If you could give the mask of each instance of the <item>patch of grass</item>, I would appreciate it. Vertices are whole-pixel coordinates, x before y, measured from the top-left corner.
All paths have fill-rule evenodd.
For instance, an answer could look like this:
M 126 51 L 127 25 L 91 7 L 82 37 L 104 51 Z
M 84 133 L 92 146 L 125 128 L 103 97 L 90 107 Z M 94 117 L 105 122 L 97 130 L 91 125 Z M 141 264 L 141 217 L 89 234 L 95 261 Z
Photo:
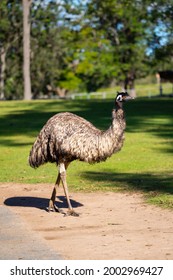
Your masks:
M 148 203 L 157 205 L 161 206 L 165 208 L 173 208 L 173 195 L 172 195 L 168 193 L 165 194 L 156 192 L 151 192 L 145 196 Z
M 136 88 L 136 90 L 137 96 L 144 97 L 149 97 L 158 96 L 160 93 L 159 84 L 155 83 L 145 84 L 140 84 L 142 83 L 138 84 L 137 84 L 135 88 Z M 171 94 L 172 92 L 172 84 L 170 83 L 164 83 L 162 84 L 163 94 L 168 95 L 166 94 Z
M 153 80 L 156 82 L 151 83 L 150 81 L 149 84 L 146 80 L 144 83 L 141 83 L 141 81 L 136 81 L 135 89 L 137 97 L 147 97 L 151 98 L 160 95 L 160 86 L 156 81 L 156 79 Z M 120 86 L 114 86 L 116 87 L 106 88 L 102 88 L 98 90 L 98 93 L 106 93 L 106 98 L 114 98 L 116 92 L 121 90 Z M 166 82 L 167 83 L 162 83 L 162 87 L 163 93 L 164 96 L 169 95 L 173 93 L 172 83 Z M 79 99 L 87 99 L 88 97 L 92 99 L 93 98 L 101 99 L 102 98 L 102 94 L 96 96 L 91 94 L 91 97 L 85 94 L 83 95 L 77 96 L 74 98 Z
M 172 169 L 173 163 L 173 131 L 172 127 L 173 119 L 173 99 L 163 98 L 139 98 L 132 102 L 125 104 L 126 117 L 127 121 L 126 138 L 122 151 L 114 155 L 105 162 L 94 165 L 90 165 L 85 163 L 76 161 L 71 164 L 68 170 L 68 177 L 69 187 L 75 191 L 139 191 L 145 194 L 147 201 L 161 206 L 173 208 L 173 173 Z M 50 164 L 45 165 L 35 170 L 29 167 L 27 160 L 32 145 L 41 128 L 50 117 L 55 114 L 62 111 L 71 111 L 85 118 L 101 129 L 107 129 L 111 122 L 111 112 L 114 101 L 111 99 L 105 100 L 79 100 L 33 101 L 29 102 L 19 101 L 0 102 L 0 182 L 41 183 L 50 183 L 54 184 L 57 174 L 57 169 L 56 165 Z

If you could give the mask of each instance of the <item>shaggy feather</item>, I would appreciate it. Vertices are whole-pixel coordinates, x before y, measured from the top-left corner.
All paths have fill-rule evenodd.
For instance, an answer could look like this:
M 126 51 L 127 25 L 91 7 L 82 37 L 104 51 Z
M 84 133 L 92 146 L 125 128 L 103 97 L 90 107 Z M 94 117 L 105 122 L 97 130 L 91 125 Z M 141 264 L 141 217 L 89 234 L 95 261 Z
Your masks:
M 125 121 L 123 109 L 119 108 L 117 110 L 113 110 L 112 115 L 112 123 L 108 130 L 104 131 L 99 130 L 89 122 L 82 118 L 74 114 L 66 112 L 57 114 L 50 118 L 40 132 L 30 152 L 29 159 L 29 163 L 31 167 L 36 168 L 47 162 L 56 162 L 57 164 L 61 162 L 70 162 L 74 160 L 78 160 L 92 163 L 104 161 L 114 153 L 120 150 L 122 147 L 124 139 Z

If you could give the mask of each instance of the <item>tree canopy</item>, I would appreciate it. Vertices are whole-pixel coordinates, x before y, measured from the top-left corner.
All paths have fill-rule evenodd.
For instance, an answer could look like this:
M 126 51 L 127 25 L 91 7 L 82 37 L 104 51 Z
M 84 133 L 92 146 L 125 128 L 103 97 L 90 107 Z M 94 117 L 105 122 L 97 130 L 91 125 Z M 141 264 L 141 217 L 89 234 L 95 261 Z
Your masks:
M 29 19 L 31 24 L 30 41 L 31 89 L 33 98 L 46 94 L 57 94 L 62 97 L 68 92 L 77 92 L 84 91 L 91 92 L 103 87 L 108 87 L 114 84 L 124 84 L 129 75 L 135 78 L 144 77 L 158 70 L 172 69 L 173 63 L 173 23 L 173 0 L 166 1 L 160 0 L 154 2 L 150 0 L 106 0 L 108 1 L 95 0 L 81 1 L 65 0 L 61 1 L 57 0 L 32 1 Z M 10 99 L 19 98 L 23 98 L 23 92 L 24 88 L 22 68 L 23 62 L 23 33 L 22 16 L 23 12 L 22 1 L 1 0 L 0 5 L 0 97 Z

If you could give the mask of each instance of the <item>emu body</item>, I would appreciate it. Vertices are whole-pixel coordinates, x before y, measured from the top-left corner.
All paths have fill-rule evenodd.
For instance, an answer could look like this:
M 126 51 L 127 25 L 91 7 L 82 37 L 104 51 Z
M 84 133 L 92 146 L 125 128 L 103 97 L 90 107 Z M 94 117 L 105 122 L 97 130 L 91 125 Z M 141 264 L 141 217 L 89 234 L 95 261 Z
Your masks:
M 70 202 L 66 180 L 66 172 L 68 165 L 74 160 L 78 160 L 93 163 L 104 161 L 114 153 L 118 151 L 122 148 L 124 139 L 124 132 L 126 125 L 122 104 L 123 98 L 120 102 L 116 98 L 115 107 L 116 107 L 112 112 L 112 124 L 107 130 L 103 131 L 98 129 L 86 120 L 74 114 L 66 112 L 57 114 L 48 120 L 41 130 L 30 152 L 29 159 L 29 163 L 31 167 L 36 168 L 47 162 L 56 163 L 59 167 L 59 171 L 49 204 L 48 210 L 51 211 L 51 210 L 61 212 L 59 208 L 55 205 L 55 201 L 57 189 L 61 180 L 67 200 L 69 209 L 67 214 L 73 215 L 77 215 L 73 209 Z M 121 95 L 124 99 L 128 97 L 127 93 L 118 93 L 117 98 Z

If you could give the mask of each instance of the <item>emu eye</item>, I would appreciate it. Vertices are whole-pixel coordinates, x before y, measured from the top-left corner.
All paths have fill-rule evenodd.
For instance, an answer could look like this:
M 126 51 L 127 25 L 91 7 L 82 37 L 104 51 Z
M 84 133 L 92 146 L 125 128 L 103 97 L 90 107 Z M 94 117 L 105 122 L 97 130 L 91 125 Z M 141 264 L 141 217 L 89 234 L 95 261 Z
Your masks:
M 121 103 L 122 99 L 122 95 L 118 95 L 117 97 L 117 101 L 120 101 Z

